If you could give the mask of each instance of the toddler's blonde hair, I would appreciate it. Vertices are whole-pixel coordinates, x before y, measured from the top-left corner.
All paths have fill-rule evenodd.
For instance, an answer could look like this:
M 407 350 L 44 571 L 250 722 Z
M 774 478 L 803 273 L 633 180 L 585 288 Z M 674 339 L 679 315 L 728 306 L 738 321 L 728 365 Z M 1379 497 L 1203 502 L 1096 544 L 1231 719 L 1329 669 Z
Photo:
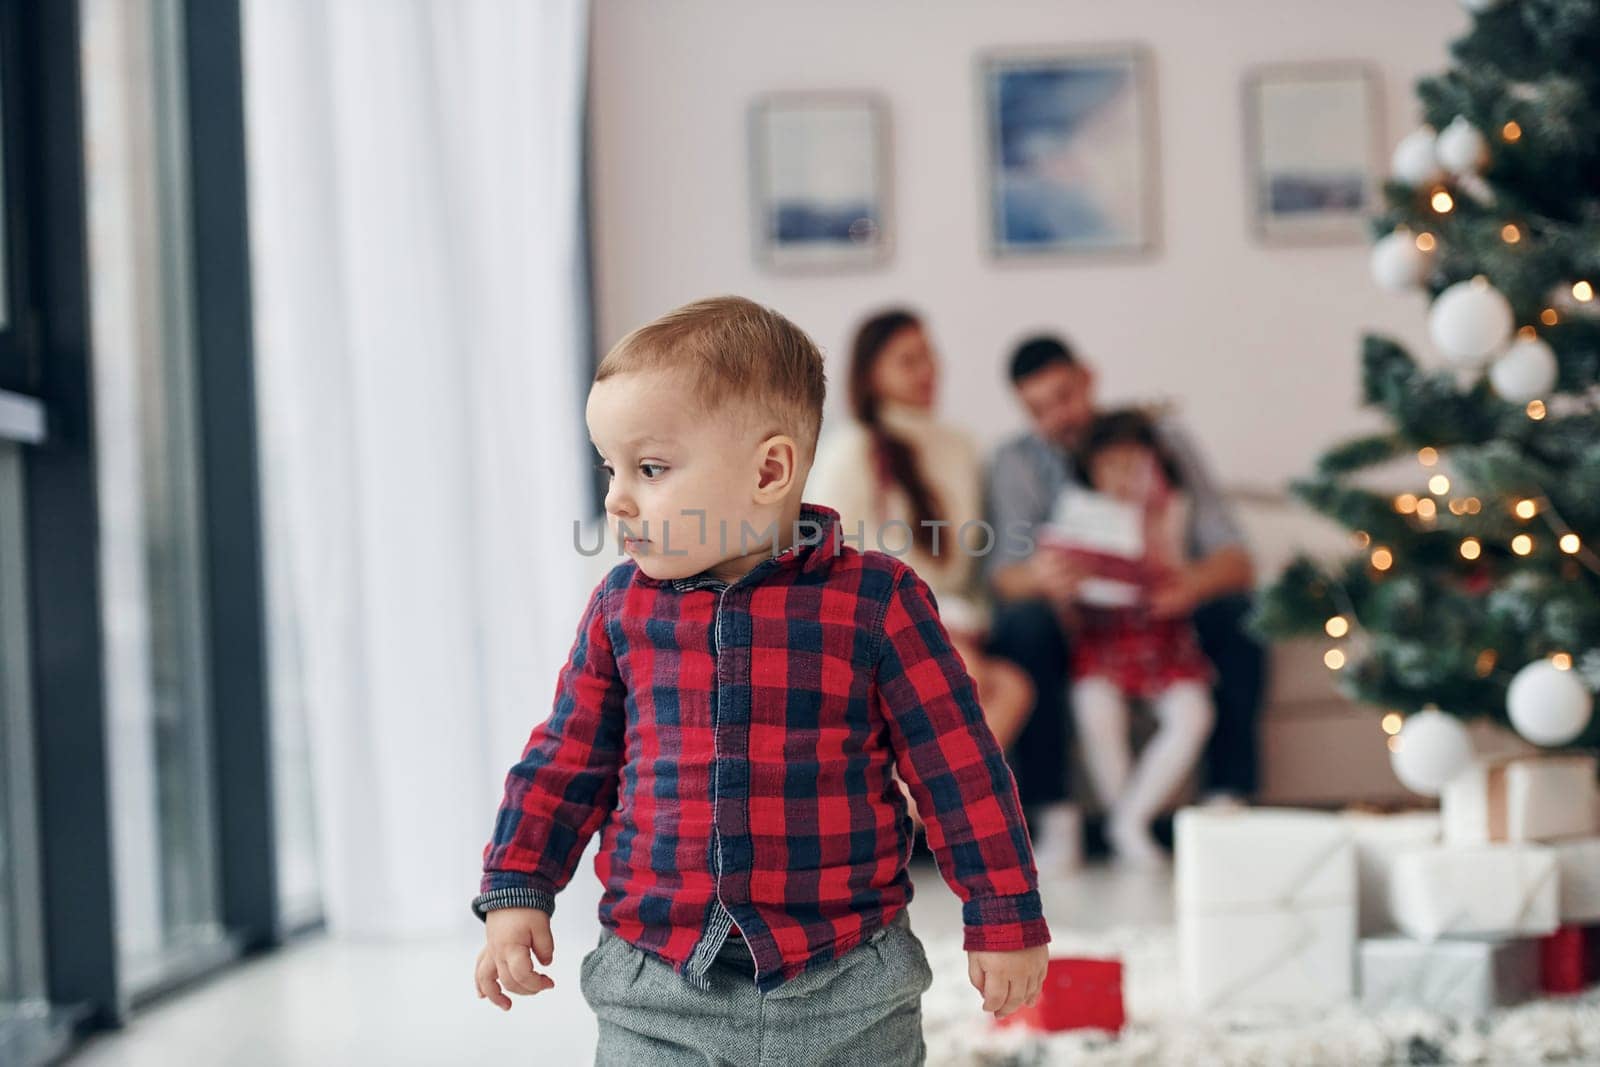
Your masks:
M 595 382 L 641 370 L 677 370 L 686 373 L 699 403 L 712 417 L 732 402 L 748 405 L 750 413 L 797 440 L 808 464 L 813 459 L 821 425 L 826 386 L 822 355 L 806 333 L 778 312 L 739 296 L 719 296 L 686 304 L 633 331 L 614 346 L 597 367 Z

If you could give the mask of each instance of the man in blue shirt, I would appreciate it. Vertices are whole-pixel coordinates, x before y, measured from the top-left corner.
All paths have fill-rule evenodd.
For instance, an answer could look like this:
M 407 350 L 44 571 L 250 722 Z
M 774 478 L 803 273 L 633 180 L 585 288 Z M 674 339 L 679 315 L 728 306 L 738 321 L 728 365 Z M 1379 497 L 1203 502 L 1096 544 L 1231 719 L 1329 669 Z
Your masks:
M 1067 636 L 1059 626 L 1057 608 L 1073 600 L 1079 577 L 1058 553 L 1032 551 L 1034 531 L 1048 518 L 1062 490 L 1081 484 L 1069 455 L 1095 420 L 1093 372 L 1057 337 L 1039 336 L 1022 343 L 1013 354 L 1009 375 L 1031 422 L 1030 430 L 1001 445 L 990 462 L 987 502 L 990 522 L 1001 535 L 987 561 L 987 579 L 998 603 L 991 643 L 994 653 L 1021 664 L 1031 675 L 1039 695 L 1035 710 L 1013 750 L 1014 770 L 1023 804 L 1031 809 L 1041 870 L 1067 847 L 1058 839 L 1072 824 L 1063 805 L 1067 795 Z M 1264 684 L 1265 650 L 1242 628 L 1254 576 L 1250 555 L 1234 515 L 1192 442 L 1167 416 L 1158 420 L 1157 433 L 1178 467 L 1192 507 L 1186 536 L 1189 564 L 1151 594 L 1148 607 L 1159 615 L 1193 615 L 1204 649 L 1217 669 L 1217 725 L 1206 754 L 1206 788 L 1211 794 L 1247 798 L 1257 789 L 1257 724 Z

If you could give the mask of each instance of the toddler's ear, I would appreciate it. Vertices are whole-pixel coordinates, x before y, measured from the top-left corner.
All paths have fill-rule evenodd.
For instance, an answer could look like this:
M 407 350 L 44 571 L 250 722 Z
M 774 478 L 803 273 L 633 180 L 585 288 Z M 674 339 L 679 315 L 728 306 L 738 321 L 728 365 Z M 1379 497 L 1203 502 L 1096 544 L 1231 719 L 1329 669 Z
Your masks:
M 756 499 L 758 503 L 772 503 L 784 498 L 795 488 L 800 477 L 798 447 L 793 438 L 784 434 L 777 434 L 763 440 L 757 449 L 757 470 Z

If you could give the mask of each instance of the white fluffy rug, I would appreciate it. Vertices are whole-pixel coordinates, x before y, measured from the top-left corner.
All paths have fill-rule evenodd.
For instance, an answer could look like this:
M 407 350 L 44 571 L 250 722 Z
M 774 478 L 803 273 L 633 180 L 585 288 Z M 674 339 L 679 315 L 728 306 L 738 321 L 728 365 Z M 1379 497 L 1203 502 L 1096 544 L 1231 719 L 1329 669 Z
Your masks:
M 1349 1067 L 1372 1064 L 1465 1064 L 1600 1063 L 1600 990 L 1528 1003 L 1480 1020 L 1459 1020 L 1407 1008 L 1370 1016 L 1356 1002 L 1334 1010 L 1303 1014 L 1281 1011 L 1234 1011 L 1197 1017 L 1185 1013 L 1180 992 L 1174 932 L 1171 928 L 1114 930 L 1098 934 L 1058 933 L 1051 954 L 1122 958 L 1124 965 L 1127 1026 L 1118 1038 L 1099 1032 L 1038 1033 L 1021 1026 L 995 1027 L 966 978 L 966 961 L 958 940 L 937 940 L 927 946 L 935 978 L 922 1003 L 930 1066 L 1031 1067 L 1049 1065 L 1183 1065 L 1187 1067 Z

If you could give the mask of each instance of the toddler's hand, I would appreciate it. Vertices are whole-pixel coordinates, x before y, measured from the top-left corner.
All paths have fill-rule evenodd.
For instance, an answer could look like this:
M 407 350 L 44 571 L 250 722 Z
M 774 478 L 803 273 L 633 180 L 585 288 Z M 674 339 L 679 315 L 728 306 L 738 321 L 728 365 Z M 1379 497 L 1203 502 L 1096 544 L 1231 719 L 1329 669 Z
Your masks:
M 1046 946 L 1011 951 L 969 951 L 969 981 L 983 997 L 983 1009 L 999 1018 L 1005 1018 L 1024 1006 L 1033 1006 L 1039 997 L 1048 962 L 1048 950 Z
M 547 968 L 553 959 L 553 942 L 547 912 L 532 908 L 504 908 L 488 911 L 485 922 L 487 943 L 478 956 L 475 969 L 475 984 L 479 998 L 486 998 L 502 1010 L 509 1011 L 513 1003 L 505 992 L 532 995 L 555 986 L 553 979 L 535 969 L 530 959 L 530 952 Z

